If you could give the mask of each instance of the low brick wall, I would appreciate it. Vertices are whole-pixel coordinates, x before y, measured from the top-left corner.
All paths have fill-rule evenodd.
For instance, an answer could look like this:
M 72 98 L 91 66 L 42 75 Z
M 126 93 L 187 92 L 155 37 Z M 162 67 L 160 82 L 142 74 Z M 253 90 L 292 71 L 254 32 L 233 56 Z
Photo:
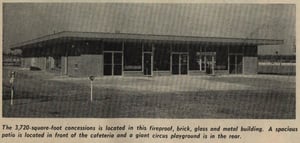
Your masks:
M 256 57 L 244 57 L 243 60 L 244 64 L 243 62 L 244 65 L 242 66 L 244 67 L 243 70 L 243 74 L 257 74 L 257 69 L 258 71 L 257 67 L 258 63 L 258 58 Z

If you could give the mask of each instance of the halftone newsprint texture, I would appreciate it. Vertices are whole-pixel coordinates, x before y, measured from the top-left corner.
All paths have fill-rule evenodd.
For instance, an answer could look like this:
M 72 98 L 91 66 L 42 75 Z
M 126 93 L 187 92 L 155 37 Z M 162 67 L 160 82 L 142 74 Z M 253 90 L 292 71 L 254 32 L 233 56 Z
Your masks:
M 2 111 L 3 117 L 44 117 L 113 118 L 158 118 L 233 119 L 296 119 L 296 101 L 295 26 L 296 6 L 292 4 L 181 4 L 103 3 L 3 3 L 3 90 Z M 87 77 L 95 76 L 93 82 Z M 91 81 L 94 87 L 91 91 Z
M 285 3 L 281 2 L 231 3 L 222 1 L 218 3 L 157 2 L 153 3 L 112 2 L 72 2 L 67 3 L 55 2 L 32 2 L 28 3 L 18 2 L 2 2 L 2 49 L 2 91 L 0 129 L 0 142 L 41 142 L 45 143 L 62 142 L 180 142 L 249 142 L 298 143 L 299 105 L 297 101 L 296 74 L 296 41 L 297 9 L 295 2 Z

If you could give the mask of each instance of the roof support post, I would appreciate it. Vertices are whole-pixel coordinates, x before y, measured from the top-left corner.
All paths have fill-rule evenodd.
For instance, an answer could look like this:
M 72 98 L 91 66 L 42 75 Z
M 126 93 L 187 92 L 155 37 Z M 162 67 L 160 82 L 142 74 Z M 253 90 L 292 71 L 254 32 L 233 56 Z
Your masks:
M 124 76 L 124 57 L 125 59 L 124 51 L 124 47 L 125 43 L 123 39 L 122 42 L 122 76 Z
M 65 58 L 64 61 L 65 62 L 64 65 L 64 75 L 67 75 L 68 73 L 68 49 L 66 46 L 66 54 L 64 58 Z
M 230 46 L 226 46 L 227 48 L 227 57 L 228 55 L 227 59 L 228 65 L 227 64 L 228 68 L 227 66 L 228 70 L 228 74 L 230 74 L 230 55 L 229 54 Z

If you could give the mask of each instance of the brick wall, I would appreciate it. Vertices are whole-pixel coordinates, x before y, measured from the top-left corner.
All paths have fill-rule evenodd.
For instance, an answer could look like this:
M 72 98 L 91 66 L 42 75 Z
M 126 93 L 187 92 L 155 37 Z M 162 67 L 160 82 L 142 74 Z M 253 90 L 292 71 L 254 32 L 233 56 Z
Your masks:
M 253 46 L 249 47 L 245 47 L 244 49 L 243 66 L 243 74 L 257 74 L 258 68 L 258 63 L 257 50 L 257 46 Z
M 80 71 L 79 67 L 81 58 L 80 56 L 68 56 L 68 65 L 67 63 L 68 71 L 68 75 L 71 76 L 80 76 L 80 72 L 79 69 Z
M 68 59 L 68 65 L 67 63 L 68 69 L 68 75 L 77 77 L 79 76 L 81 77 L 93 75 L 94 76 L 102 76 L 103 74 L 103 55 L 82 55 L 80 56 L 69 56 Z M 62 61 L 62 73 L 64 73 L 65 63 L 65 58 L 63 58 Z
M 98 76 L 102 76 L 103 74 L 103 55 L 81 55 L 81 61 L 79 68 L 80 66 L 80 74 L 83 76 L 91 76 L 89 75 Z
M 244 66 L 243 70 L 243 73 L 246 74 L 257 74 L 258 68 L 257 69 L 258 65 L 258 58 L 256 57 L 244 57 L 243 60 L 243 65 L 244 63 L 243 68 Z

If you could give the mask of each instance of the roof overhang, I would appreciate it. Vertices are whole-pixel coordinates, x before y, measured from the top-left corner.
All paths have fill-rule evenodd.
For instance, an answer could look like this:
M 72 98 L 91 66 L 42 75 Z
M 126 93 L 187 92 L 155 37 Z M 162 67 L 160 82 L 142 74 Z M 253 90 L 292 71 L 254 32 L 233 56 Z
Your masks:
M 140 34 L 119 33 L 85 32 L 84 32 L 63 31 L 63 32 L 56 33 L 54 34 L 48 35 L 31 40 L 15 44 L 11 46 L 11 49 L 22 49 L 29 46 L 27 45 L 30 45 L 35 44 L 43 42 L 47 42 L 63 40 L 113 40 L 128 41 L 132 40 L 137 41 L 135 40 L 142 41 L 157 41 L 180 42 L 203 43 L 213 43 L 233 45 L 278 45 L 283 44 L 283 40 L 267 39 L 257 39 L 239 38 L 235 38 L 213 37 L 207 37 L 185 36 L 163 35 Z

